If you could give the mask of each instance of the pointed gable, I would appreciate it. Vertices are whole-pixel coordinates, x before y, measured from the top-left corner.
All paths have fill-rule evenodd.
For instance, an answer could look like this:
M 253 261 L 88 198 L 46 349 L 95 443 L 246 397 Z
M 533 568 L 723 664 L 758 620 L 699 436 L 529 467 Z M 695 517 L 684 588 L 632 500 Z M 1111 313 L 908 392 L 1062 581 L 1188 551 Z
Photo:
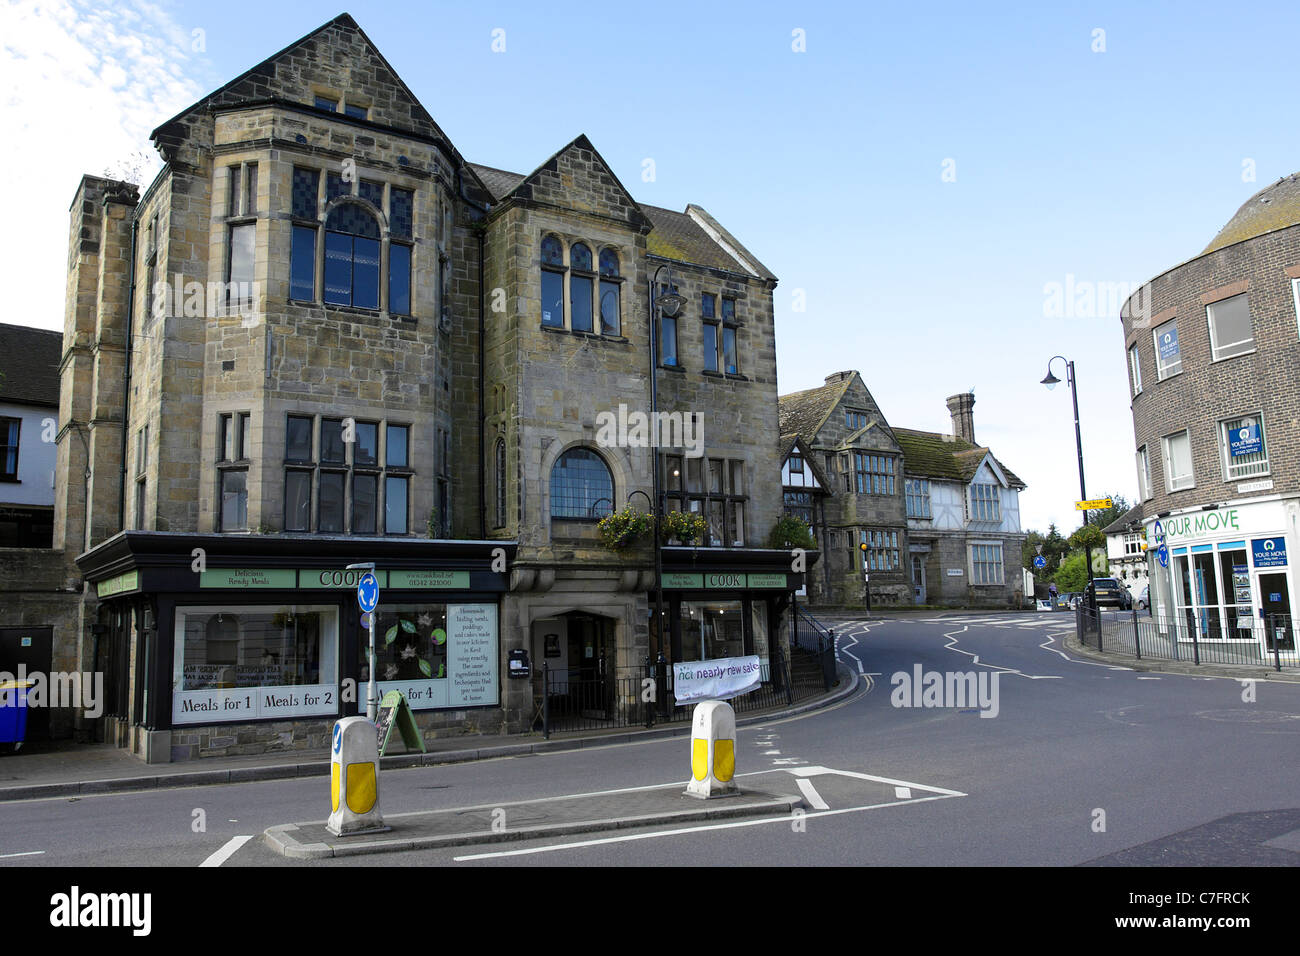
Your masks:
M 197 102 L 154 130 L 151 137 L 167 161 L 196 133 L 196 127 L 209 121 L 211 111 L 218 108 L 277 101 L 315 109 L 315 96 L 341 97 L 345 103 L 350 93 L 365 98 L 357 103 L 368 110 L 365 120 L 348 120 L 390 128 L 433 141 L 451 157 L 458 155 L 441 129 L 352 17 L 344 13 L 276 53 Z
M 521 202 L 580 212 L 624 222 L 643 232 L 650 231 L 651 223 L 645 212 L 629 193 L 585 135 L 579 136 L 514 185 L 501 199 L 502 203 Z M 509 183 L 503 171 L 481 167 L 475 172 L 488 188 L 490 179 L 499 188 Z

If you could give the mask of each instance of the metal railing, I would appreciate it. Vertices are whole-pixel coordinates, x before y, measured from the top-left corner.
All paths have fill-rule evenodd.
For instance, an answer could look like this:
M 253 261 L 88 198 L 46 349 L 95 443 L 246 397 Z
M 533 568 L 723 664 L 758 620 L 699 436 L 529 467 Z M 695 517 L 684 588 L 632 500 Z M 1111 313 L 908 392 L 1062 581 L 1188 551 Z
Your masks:
M 1263 619 L 1251 618 L 1248 625 L 1225 631 L 1217 619 L 1197 618 L 1190 612 L 1181 616 L 1171 616 L 1158 611 L 1154 616 L 1141 614 L 1137 610 L 1108 613 L 1081 607 L 1076 612 L 1076 635 L 1084 646 L 1111 653 L 1142 659 L 1176 661 L 1197 664 L 1232 664 L 1271 667 L 1277 671 L 1300 668 L 1299 633 L 1290 615 L 1272 615 Z
M 532 726 L 548 737 L 554 732 L 640 727 L 691 720 L 696 701 L 676 703 L 673 668 L 665 661 L 646 658 L 643 664 L 616 668 L 602 657 L 588 671 L 554 670 L 545 662 L 533 685 L 534 703 Z M 829 691 L 836 683 L 834 632 L 801 610 L 793 614 L 794 626 L 789 633 L 789 642 L 773 638 L 767 656 L 761 660 L 761 683 L 756 689 L 728 700 L 737 714 L 779 707 Z

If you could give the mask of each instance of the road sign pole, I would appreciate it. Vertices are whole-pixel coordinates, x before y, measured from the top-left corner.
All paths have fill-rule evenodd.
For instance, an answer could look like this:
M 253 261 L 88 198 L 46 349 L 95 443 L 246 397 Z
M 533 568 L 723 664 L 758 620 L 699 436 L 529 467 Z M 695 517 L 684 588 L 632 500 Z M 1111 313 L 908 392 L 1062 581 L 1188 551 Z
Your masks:
M 367 719 L 374 723 L 378 714 L 378 701 L 376 677 L 375 617 L 375 611 L 370 611 L 369 616 L 369 675 L 367 705 Z

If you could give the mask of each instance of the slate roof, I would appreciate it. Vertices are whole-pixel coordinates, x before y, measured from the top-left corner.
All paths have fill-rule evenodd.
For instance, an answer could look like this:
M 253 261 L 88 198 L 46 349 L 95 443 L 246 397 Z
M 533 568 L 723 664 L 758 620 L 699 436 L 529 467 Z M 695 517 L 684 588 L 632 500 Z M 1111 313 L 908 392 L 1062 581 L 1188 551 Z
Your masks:
M 828 417 L 852 383 L 852 375 L 843 379 L 810 389 L 778 397 L 779 426 L 782 434 L 801 435 L 812 441 Z
M 1114 521 L 1101 530 L 1106 534 L 1118 534 L 1136 530 L 1141 528 L 1144 517 L 1143 505 L 1138 504 L 1127 511 Z
M 0 400 L 17 403 L 57 407 L 59 403 L 59 366 L 61 361 L 63 336 L 61 332 L 8 324 L 0 324 Z
M 1204 250 L 1203 254 L 1273 231 L 1300 223 L 1300 173 L 1294 173 L 1262 189 L 1244 203 Z
M 973 479 L 985 457 L 990 456 L 1004 474 L 1011 486 L 1021 490 L 1028 486 L 995 457 L 988 448 L 972 444 L 956 436 L 895 427 L 893 430 L 904 457 L 904 472 L 909 475 L 968 483 Z

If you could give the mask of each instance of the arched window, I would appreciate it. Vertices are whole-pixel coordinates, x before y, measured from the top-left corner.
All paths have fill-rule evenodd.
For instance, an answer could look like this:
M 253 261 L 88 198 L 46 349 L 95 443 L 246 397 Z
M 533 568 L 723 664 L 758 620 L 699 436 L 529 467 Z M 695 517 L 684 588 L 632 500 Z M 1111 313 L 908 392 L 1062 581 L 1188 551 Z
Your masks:
M 558 238 L 551 234 L 543 238 L 541 245 L 541 260 L 543 268 L 541 274 L 542 325 L 557 328 L 565 328 L 564 293 L 564 273 L 562 244 Z
M 621 322 L 619 264 L 618 253 L 611 249 L 602 249 L 599 255 L 600 290 L 600 307 L 601 333 L 605 335 L 621 335 Z
M 504 439 L 497 439 L 495 450 L 496 496 L 496 527 L 502 527 L 506 525 L 506 452 Z
M 613 482 L 611 473 L 601 457 L 591 449 L 573 448 L 562 454 L 553 467 L 550 480 L 551 517 L 565 519 L 597 519 L 611 513 L 613 504 Z
M 593 265 L 591 250 L 584 243 L 575 243 L 570 250 L 570 298 L 572 331 L 593 332 L 593 312 L 592 305 L 593 283 Z
M 357 203 L 347 202 L 335 207 L 325 219 L 325 241 L 324 296 L 326 303 L 373 309 L 379 309 L 380 231 L 376 218 Z

